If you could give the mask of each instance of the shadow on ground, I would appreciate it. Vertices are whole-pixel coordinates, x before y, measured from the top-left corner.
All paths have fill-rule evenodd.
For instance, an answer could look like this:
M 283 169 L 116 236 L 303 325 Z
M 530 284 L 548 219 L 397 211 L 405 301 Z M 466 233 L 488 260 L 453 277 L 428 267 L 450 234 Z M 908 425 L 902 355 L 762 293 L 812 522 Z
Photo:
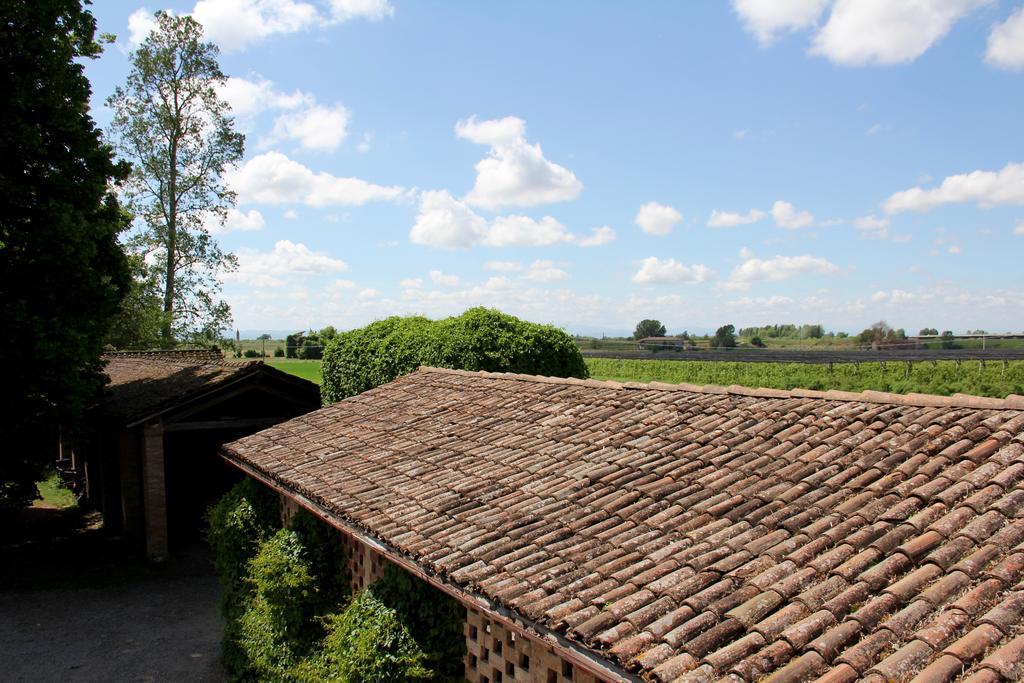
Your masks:
M 76 508 L 63 509 L 36 507 L 25 509 L 17 519 L 0 526 L 0 660 L 3 664 L 0 679 L 18 681 L 224 681 L 219 654 L 223 623 L 219 613 L 220 590 L 205 547 L 197 546 L 179 551 L 173 560 L 158 566 L 143 562 L 135 551 L 103 530 L 95 513 L 85 513 Z

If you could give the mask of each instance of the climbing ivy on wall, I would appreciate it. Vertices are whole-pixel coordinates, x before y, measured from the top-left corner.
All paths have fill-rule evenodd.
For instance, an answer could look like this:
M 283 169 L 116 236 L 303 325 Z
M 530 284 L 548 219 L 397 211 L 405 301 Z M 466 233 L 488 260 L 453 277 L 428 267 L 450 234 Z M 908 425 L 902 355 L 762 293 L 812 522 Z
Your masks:
M 367 682 L 417 680 L 461 681 L 465 648 L 463 632 L 465 610 L 457 601 L 390 564 L 383 578 L 368 589 L 350 598 L 348 566 L 337 530 L 304 510 L 295 515 L 286 529 L 282 529 L 277 496 L 249 478 L 230 491 L 207 513 L 209 540 L 224 589 L 223 610 L 225 618 L 224 663 L 233 679 L 244 680 Z

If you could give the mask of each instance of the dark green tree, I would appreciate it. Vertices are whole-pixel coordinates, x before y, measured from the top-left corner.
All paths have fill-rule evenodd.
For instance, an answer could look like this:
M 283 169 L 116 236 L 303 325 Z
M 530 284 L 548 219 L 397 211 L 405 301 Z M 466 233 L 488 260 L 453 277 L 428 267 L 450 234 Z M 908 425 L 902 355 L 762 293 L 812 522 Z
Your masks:
M 129 270 L 116 236 L 125 227 L 124 216 L 111 190 L 112 183 L 124 179 L 128 168 L 116 164 L 89 114 L 90 85 L 83 72 L 82 59 L 98 57 L 102 49 L 95 39 L 95 19 L 78 0 L 7 0 L 0 21 L 0 180 L 0 362 L 5 372 L 0 395 L 0 512 L 22 506 L 36 495 L 35 483 L 43 468 L 54 458 L 58 424 L 73 432 L 87 404 L 103 384 L 100 356 L 107 329 L 129 284 Z
M 645 319 L 638 323 L 633 334 L 633 338 L 637 340 L 649 337 L 661 337 L 666 335 L 666 328 L 659 320 Z
M 192 17 L 156 13 L 156 27 L 131 56 L 132 67 L 124 87 L 118 87 L 107 102 L 114 112 L 111 132 L 120 154 L 135 164 L 126 191 L 129 205 L 142 224 L 128 243 L 136 253 L 146 255 L 153 271 L 158 274 L 165 318 L 161 333 L 165 345 L 182 338 L 216 339 L 231 320 L 229 305 L 219 298 L 220 274 L 238 266 L 234 255 L 223 251 L 207 229 L 211 222 L 222 222 L 237 198 L 221 181 L 225 167 L 242 159 L 245 136 L 234 131 L 229 105 L 218 97 L 216 89 L 226 78 L 218 66 L 218 47 L 203 40 L 202 27 Z
M 735 329 L 734 325 L 728 324 L 718 328 L 714 336 L 710 341 L 711 348 L 733 348 L 737 346 Z
M 922 328 L 919 332 L 919 336 L 937 336 L 939 333 L 936 328 Z

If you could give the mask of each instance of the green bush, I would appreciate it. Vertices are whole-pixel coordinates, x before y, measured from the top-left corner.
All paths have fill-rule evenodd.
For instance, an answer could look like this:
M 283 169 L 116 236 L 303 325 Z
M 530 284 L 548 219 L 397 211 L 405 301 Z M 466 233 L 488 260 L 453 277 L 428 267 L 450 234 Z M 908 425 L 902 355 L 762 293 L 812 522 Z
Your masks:
M 248 667 L 245 653 L 238 647 L 239 621 L 245 610 L 245 604 L 250 592 L 250 586 L 246 580 L 250 560 L 255 556 L 261 544 L 280 524 L 278 496 L 247 476 L 208 510 L 206 539 L 212 550 L 214 561 L 222 586 L 221 610 L 225 620 L 225 630 L 222 642 L 222 657 L 225 667 L 235 675 L 241 675 Z
M 426 656 L 402 621 L 399 613 L 379 600 L 371 589 L 358 594 L 341 614 L 329 616 L 326 620 L 327 634 L 320 652 L 297 666 L 294 670 L 295 678 L 302 681 L 332 681 L 348 683 L 382 683 L 434 679 L 432 672 L 424 666 Z
M 246 358 L 257 358 L 262 356 L 261 352 L 255 349 L 246 349 L 242 355 Z
M 317 619 L 316 609 L 321 603 L 315 574 L 299 535 L 294 531 L 282 529 L 262 543 L 256 555 L 250 560 L 247 581 L 251 587 L 244 611 L 239 621 L 238 643 L 246 656 L 250 672 L 261 680 L 285 681 L 294 679 L 292 669 L 314 650 L 324 635 L 322 623 Z
M 313 614 L 324 614 L 331 611 L 337 611 L 349 598 L 350 575 L 346 557 L 339 532 L 328 524 L 305 510 L 300 510 L 289 523 L 289 528 L 296 533 L 302 545 L 306 550 L 309 564 L 313 569 L 318 599 L 316 603 L 311 605 Z
M 587 369 L 578 347 L 570 336 L 558 328 L 527 322 L 492 309 L 472 308 L 458 316 L 436 321 L 420 317 L 391 317 L 339 335 L 328 343 L 323 356 L 321 395 L 326 405 L 391 381 L 424 365 L 478 371 L 508 372 L 566 377 L 587 377 Z
M 463 681 L 466 644 L 463 630 L 466 616 L 465 608 L 452 597 L 393 565 L 388 564 L 383 577 L 370 587 L 373 595 L 390 608 L 396 611 L 401 621 L 408 629 L 425 654 L 424 665 L 433 670 L 436 680 Z
M 394 566 L 388 566 L 383 577 L 368 590 L 348 601 L 348 566 L 339 535 L 333 527 L 303 509 L 294 516 L 288 529 L 280 529 L 280 513 L 277 496 L 248 477 L 207 512 L 209 527 L 207 534 L 224 587 L 223 609 L 225 614 L 224 663 L 233 678 L 246 680 L 367 682 L 416 680 L 461 681 L 465 644 L 462 630 L 466 611 L 457 601 Z
M 283 347 L 275 347 L 273 354 L 275 358 L 280 358 L 285 357 L 285 351 Z

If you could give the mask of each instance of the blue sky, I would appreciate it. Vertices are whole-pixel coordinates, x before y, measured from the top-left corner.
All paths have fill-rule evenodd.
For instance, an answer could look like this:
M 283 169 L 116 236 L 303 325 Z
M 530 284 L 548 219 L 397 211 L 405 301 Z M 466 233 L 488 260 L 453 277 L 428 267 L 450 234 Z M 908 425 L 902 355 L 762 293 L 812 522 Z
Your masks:
M 102 102 L 128 74 L 128 56 L 157 8 L 195 15 L 222 50 L 221 69 L 231 77 L 223 92 L 247 138 L 245 161 L 227 175 L 240 203 L 226 225 L 214 227 L 223 246 L 239 255 L 241 266 L 223 288 L 240 329 L 347 328 L 398 312 L 443 316 L 480 304 L 590 334 L 629 331 L 641 318 L 658 317 L 673 331 L 779 322 L 822 323 L 831 329 L 857 331 L 881 318 L 900 328 L 1024 330 L 1024 6 L 1020 0 L 734 0 L 730 2 L 406 2 L 402 0 L 196 0 L 161 5 L 103 1 L 93 7 L 101 31 L 116 33 L 119 42 L 86 68 L 94 88 L 94 116 L 101 127 L 111 119 Z

